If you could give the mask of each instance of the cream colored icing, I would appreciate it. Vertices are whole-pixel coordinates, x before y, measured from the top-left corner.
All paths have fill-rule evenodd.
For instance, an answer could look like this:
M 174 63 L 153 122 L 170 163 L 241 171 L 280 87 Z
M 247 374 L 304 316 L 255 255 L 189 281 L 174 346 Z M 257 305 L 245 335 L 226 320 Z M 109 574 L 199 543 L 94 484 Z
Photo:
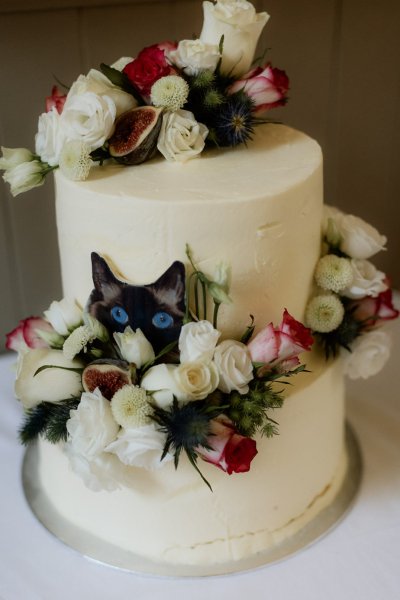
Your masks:
M 92 169 L 89 179 L 83 183 L 67 180 L 60 171 L 56 173 L 56 205 L 64 293 L 76 297 L 83 306 L 92 288 L 90 253 L 96 251 L 109 259 L 126 280 L 138 284 L 154 282 L 176 259 L 186 262 L 185 245 L 189 243 L 200 268 L 211 276 L 218 261 L 227 261 L 232 266 L 232 305 L 221 310 L 220 325 L 226 335 L 240 336 L 250 313 L 258 317 L 260 327 L 266 319 L 279 322 L 284 306 L 297 318 L 302 319 L 309 293 L 314 268 L 320 252 L 320 229 L 322 206 L 322 155 L 318 144 L 302 133 L 280 125 L 260 126 L 251 145 L 219 151 L 211 151 L 185 164 L 171 164 L 160 157 L 137 167 L 128 168 L 115 165 Z
M 183 458 L 176 472 L 171 462 L 155 472 L 129 468 L 130 485 L 114 492 L 91 492 L 71 470 L 67 459 L 60 447 L 40 441 L 40 483 L 47 497 L 65 519 L 97 537 L 121 548 L 160 562 L 203 565 L 240 559 L 269 548 L 297 531 L 332 501 L 343 479 L 345 468 L 343 437 L 344 411 L 344 394 L 341 363 L 337 361 L 328 365 L 317 360 L 310 365 L 312 372 L 298 377 L 282 408 L 273 415 L 280 423 L 280 435 L 270 439 L 257 439 L 258 452 L 248 473 L 228 475 L 211 465 L 200 461 L 199 466 L 213 487 L 213 493 L 208 489 L 194 469 Z
M 72 182 L 56 171 L 56 206 L 64 292 L 84 305 L 92 288 L 90 254 L 93 250 L 105 256 L 125 279 L 137 285 L 155 281 L 176 259 L 186 262 L 185 245 L 189 243 L 199 267 L 211 276 L 220 260 L 232 265 L 232 305 L 222 309 L 219 324 L 225 337 L 241 335 L 251 312 L 259 327 L 272 320 L 278 325 L 285 307 L 297 318 L 302 319 L 311 288 L 314 268 L 320 254 L 320 228 L 322 208 L 322 155 L 318 144 L 302 133 L 280 125 L 258 127 L 254 141 L 247 147 L 207 152 L 186 164 L 171 164 L 160 158 L 131 169 L 114 165 L 93 169 L 86 182 Z M 108 542 L 154 560 L 184 564 L 209 564 L 247 557 L 274 544 L 297 530 L 333 498 L 343 478 L 345 460 L 343 456 L 344 394 L 340 362 L 328 364 L 314 356 L 311 366 L 312 373 L 299 375 L 282 408 L 274 414 L 280 424 L 280 435 L 270 440 L 257 440 L 259 452 L 248 473 L 229 476 L 204 462 L 200 466 L 214 489 L 212 494 L 184 458 L 176 472 L 171 464 L 154 473 L 132 468 L 126 473 L 131 483 L 113 493 L 89 491 L 71 470 L 61 449 L 41 441 L 40 479 L 43 489 L 59 513 L 74 524 Z

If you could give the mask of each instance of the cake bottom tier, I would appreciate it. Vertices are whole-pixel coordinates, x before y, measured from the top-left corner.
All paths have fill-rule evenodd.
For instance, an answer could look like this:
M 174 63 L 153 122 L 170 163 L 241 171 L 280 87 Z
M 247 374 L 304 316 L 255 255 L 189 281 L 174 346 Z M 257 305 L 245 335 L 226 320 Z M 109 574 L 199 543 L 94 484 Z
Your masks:
M 161 563 L 180 565 L 213 565 L 243 559 L 271 548 L 298 531 L 334 500 L 345 476 L 347 460 L 344 448 L 344 387 L 340 360 L 327 364 L 317 361 L 309 367 L 313 370 L 296 378 L 299 382 L 290 389 L 283 407 L 273 414 L 280 424 L 280 435 L 273 438 L 257 440 L 258 453 L 248 473 L 228 475 L 201 460 L 199 466 L 213 488 L 212 493 L 187 461 L 181 459 L 177 472 L 170 462 L 156 472 L 127 468 L 130 484 L 113 492 L 93 492 L 72 472 L 61 446 L 54 446 L 44 441 L 39 444 L 39 486 L 60 516 L 78 528 L 121 549 Z

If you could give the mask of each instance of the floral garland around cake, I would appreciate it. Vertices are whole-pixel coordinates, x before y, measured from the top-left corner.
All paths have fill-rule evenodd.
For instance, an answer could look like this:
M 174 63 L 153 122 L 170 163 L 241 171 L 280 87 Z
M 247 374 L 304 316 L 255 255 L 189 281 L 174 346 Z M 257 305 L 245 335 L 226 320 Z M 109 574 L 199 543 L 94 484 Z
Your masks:
M 231 302 L 229 295 L 229 268 L 220 264 L 213 279 L 199 271 L 187 247 L 191 271 L 186 284 L 186 309 L 177 339 L 156 354 L 153 347 L 140 329 L 133 330 L 129 325 L 120 332 L 111 331 L 73 301 L 65 299 L 51 304 L 44 316 L 25 319 L 7 337 L 7 348 L 19 352 L 15 391 L 26 412 L 25 421 L 20 432 L 21 441 L 26 444 L 41 436 L 53 443 L 63 442 L 72 467 L 91 489 L 114 489 L 124 481 L 123 466 L 157 469 L 172 459 L 177 469 L 182 452 L 208 485 L 198 466 L 199 458 L 218 467 L 229 474 L 247 472 L 257 452 L 256 435 L 271 437 L 278 433 L 278 423 L 270 414 L 283 405 L 283 390 L 290 378 L 306 370 L 298 355 L 310 350 L 313 343 L 311 332 L 285 310 L 279 327 L 270 323 L 253 336 L 255 327 L 253 318 L 240 340 L 222 339 L 217 323 L 220 306 Z M 156 319 L 166 321 L 168 315 L 157 313 Z M 212 320 L 207 319 L 212 305 Z
M 270 16 L 264 12 L 258 13 L 248 0 L 218 0 L 203 2 L 204 22 L 199 39 L 159 43 L 145 48 L 134 58 L 121 58 L 111 66 L 101 64 L 101 71 L 93 69 L 85 76 L 81 74 L 64 95 L 56 85 L 46 101 L 46 111 L 39 118 L 34 153 L 24 148 L 3 148 L 0 169 L 6 170 L 2 178 L 10 184 L 13 196 L 42 185 L 47 174 L 58 168 L 71 180 L 86 180 L 93 164 L 112 159 L 124 165 L 136 165 L 148 160 L 158 151 L 169 161 L 186 161 L 199 155 L 207 145 L 234 146 L 250 141 L 256 125 L 267 122 L 265 115 L 270 109 L 286 104 L 289 81 L 285 72 L 266 63 L 261 66 L 252 66 L 258 38 Z
M 306 309 L 306 323 L 312 330 L 324 349 L 326 357 L 336 356 L 341 348 L 345 348 L 345 373 L 352 379 L 367 378 L 378 373 L 389 358 L 391 346 L 390 334 L 380 328 L 382 324 L 399 316 L 399 311 L 394 308 L 389 280 L 385 273 L 379 271 L 369 259 L 380 251 L 385 249 L 386 237 L 380 234 L 377 229 L 360 218 L 350 214 L 345 214 L 335 207 L 325 206 L 322 236 L 322 255 L 316 266 L 314 277 L 316 290 Z

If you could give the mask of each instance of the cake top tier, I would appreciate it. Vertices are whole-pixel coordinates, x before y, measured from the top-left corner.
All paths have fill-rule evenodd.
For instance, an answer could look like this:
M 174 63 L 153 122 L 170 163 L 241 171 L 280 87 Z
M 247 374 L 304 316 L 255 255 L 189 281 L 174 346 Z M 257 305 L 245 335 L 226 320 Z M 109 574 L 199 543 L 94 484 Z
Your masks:
M 322 154 L 319 145 L 305 134 L 281 125 L 269 124 L 257 128 L 251 144 L 238 146 L 234 149 L 211 150 L 204 152 L 200 159 L 183 164 L 179 163 L 171 164 L 161 158 L 156 158 L 137 167 L 126 169 L 118 165 L 112 164 L 92 169 L 88 179 L 83 182 L 71 182 L 70 189 L 77 189 L 97 195 L 97 200 L 100 204 L 103 198 L 113 196 L 122 196 L 138 198 L 154 202 L 196 202 L 201 201 L 205 203 L 232 202 L 239 202 L 275 196 L 295 187 L 309 177 L 321 166 Z M 65 181 L 65 176 L 58 170 L 56 177 Z

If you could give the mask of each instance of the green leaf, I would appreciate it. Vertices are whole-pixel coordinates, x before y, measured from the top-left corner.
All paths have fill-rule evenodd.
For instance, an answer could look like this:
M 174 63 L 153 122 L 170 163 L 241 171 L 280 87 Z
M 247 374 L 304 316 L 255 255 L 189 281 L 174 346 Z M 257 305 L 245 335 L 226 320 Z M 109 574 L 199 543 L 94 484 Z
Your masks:
M 201 472 L 198 466 L 196 461 L 197 459 L 197 455 L 187 450 L 186 449 L 186 453 L 190 462 L 195 469 L 198 473 L 203 481 L 207 485 L 211 492 L 213 492 L 213 490 L 209 482 L 208 481 Z
M 155 358 L 145 363 L 141 370 L 142 374 L 147 370 L 158 360 L 163 356 L 167 354 L 174 349 L 174 347 L 178 344 L 178 340 L 174 340 L 174 341 L 170 343 L 161 350 L 159 354 L 155 356 Z
M 79 374 L 81 374 L 82 373 L 84 369 L 82 368 L 66 367 L 55 365 L 44 365 L 39 368 L 38 368 L 34 374 L 34 377 L 43 371 L 47 369 L 60 369 L 75 372 Z
M 138 90 L 134 86 L 129 79 L 125 73 L 107 65 L 105 63 L 101 63 L 100 68 L 102 73 L 115 85 L 130 94 L 135 98 L 139 105 L 144 105 L 145 103 L 143 99 Z
M 255 328 L 254 324 L 255 320 L 253 315 L 250 315 L 251 322 L 250 323 L 247 327 L 240 340 L 242 343 L 247 344 L 248 342 L 251 338 L 253 334 Z
M 39 435 L 43 434 L 46 428 L 48 419 L 48 412 L 46 403 L 42 403 L 27 411 L 24 422 L 19 431 L 19 437 L 22 444 L 26 445 L 35 440 Z

